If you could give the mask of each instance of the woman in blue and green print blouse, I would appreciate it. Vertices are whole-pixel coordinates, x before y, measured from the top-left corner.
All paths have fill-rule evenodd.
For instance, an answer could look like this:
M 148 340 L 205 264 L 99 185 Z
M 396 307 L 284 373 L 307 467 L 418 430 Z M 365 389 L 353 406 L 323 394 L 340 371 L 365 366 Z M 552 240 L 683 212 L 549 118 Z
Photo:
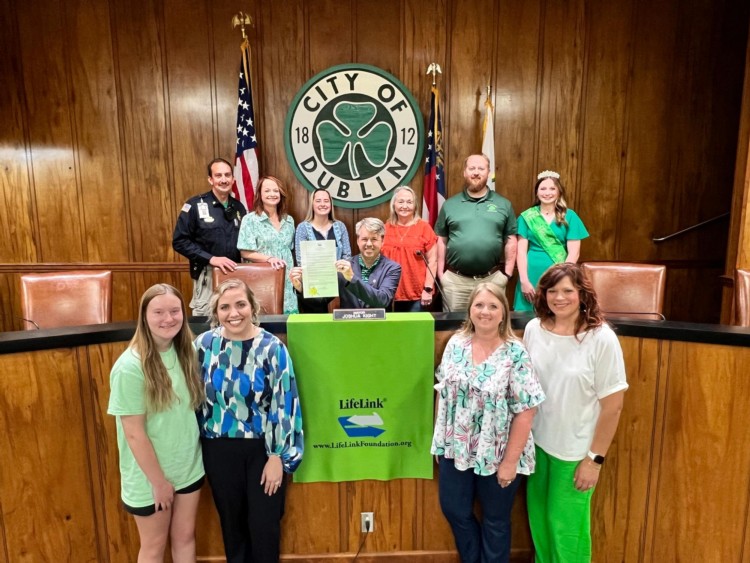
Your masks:
M 207 399 L 198 413 L 206 472 L 220 518 L 227 562 L 276 562 L 279 558 L 280 522 L 284 509 L 284 473 L 293 473 L 303 458 L 303 439 L 301 412 L 292 362 L 285 345 L 276 337 L 258 326 L 258 305 L 250 288 L 240 280 L 228 279 L 214 290 L 210 306 L 213 329 L 200 335 L 195 342 Z

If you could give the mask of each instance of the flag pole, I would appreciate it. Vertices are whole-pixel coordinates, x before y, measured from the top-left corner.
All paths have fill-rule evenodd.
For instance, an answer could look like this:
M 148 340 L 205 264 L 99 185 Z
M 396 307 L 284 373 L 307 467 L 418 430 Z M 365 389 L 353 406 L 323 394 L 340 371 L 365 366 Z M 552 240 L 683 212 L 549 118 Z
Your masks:
M 253 27 L 253 21 L 250 15 L 244 12 L 239 12 L 232 17 L 231 23 L 233 28 L 240 27 L 242 35 L 240 68 L 238 90 L 237 134 L 235 157 L 233 193 L 247 209 L 252 205 L 255 188 L 259 179 L 259 168 L 258 147 L 253 100 L 251 73 L 251 50 L 249 38 L 246 29 L 247 25 Z

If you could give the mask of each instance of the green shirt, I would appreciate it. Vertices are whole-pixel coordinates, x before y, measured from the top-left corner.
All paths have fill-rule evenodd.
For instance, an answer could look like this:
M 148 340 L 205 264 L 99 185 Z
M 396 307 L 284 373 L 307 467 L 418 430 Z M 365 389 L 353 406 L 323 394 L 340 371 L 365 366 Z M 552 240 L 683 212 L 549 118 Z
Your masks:
M 165 477 L 178 490 L 196 482 L 204 475 L 196 414 L 190 404 L 190 396 L 175 349 L 171 348 L 160 355 L 167 368 L 177 400 L 166 410 L 147 414 L 144 376 L 140 359 L 131 348 L 126 349 L 113 366 L 110 376 L 110 394 L 108 414 L 115 415 L 120 463 L 121 483 L 121 496 L 124 503 L 132 507 L 143 507 L 155 504 L 151 486 L 135 459 L 126 440 L 122 426 L 120 416 L 146 414 L 146 432 L 151 442 Z
M 504 262 L 504 245 L 509 236 L 517 234 L 516 218 L 510 201 L 499 194 L 490 190 L 482 198 L 473 198 L 465 191 L 448 199 L 441 208 L 435 227 L 436 234 L 447 239 L 446 265 L 466 275 L 484 275 L 496 266 Z

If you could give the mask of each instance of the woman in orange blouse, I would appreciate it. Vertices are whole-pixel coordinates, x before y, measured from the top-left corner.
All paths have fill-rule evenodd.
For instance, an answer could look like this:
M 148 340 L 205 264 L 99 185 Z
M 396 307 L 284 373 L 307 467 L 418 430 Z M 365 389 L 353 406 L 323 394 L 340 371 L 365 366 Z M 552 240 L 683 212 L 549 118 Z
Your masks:
M 421 219 L 417 213 L 417 201 L 415 193 L 411 188 L 403 186 L 395 189 L 390 206 L 391 210 L 389 218 L 385 225 L 385 237 L 381 252 L 388 258 L 400 264 L 402 268 L 402 276 L 394 299 L 394 310 L 398 312 L 414 312 L 430 310 L 433 298 L 437 260 L 437 237 L 429 223 Z M 427 270 L 425 259 L 431 271 Z

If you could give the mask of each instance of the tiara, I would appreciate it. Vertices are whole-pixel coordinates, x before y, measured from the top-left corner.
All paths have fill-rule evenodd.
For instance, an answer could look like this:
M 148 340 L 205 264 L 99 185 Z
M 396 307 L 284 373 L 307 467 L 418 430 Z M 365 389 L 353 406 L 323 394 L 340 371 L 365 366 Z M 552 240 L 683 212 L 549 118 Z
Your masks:
M 545 170 L 538 174 L 537 179 L 538 180 L 540 180 L 544 178 L 549 178 L 560 179 L 560 174 L 554 171 L 549 170 Z

